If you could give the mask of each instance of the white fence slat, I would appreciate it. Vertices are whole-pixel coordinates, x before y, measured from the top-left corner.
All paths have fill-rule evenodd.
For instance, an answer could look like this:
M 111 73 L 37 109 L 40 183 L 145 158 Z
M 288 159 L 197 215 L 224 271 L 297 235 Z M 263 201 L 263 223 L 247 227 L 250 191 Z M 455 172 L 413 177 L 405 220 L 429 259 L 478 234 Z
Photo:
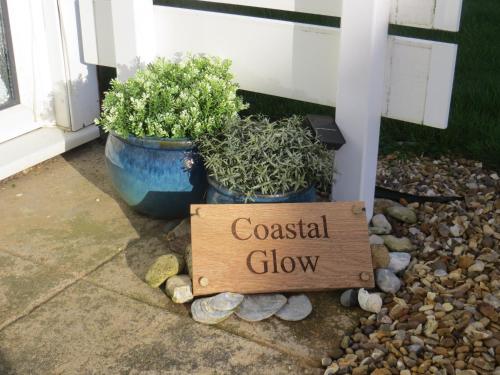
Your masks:
M 386 97 L 383 112 L 384 117 L 421 124 L 438 128 L 447 128 L 453 83 L 457 46 L 452 44 L 390 36 L 389 41 L 386 69 Z
M 429 45 L 424 45 L 418 40 L 408 40 L 399 38 L 389 37 L 389 46 L 387 55 L 386 74 L 386 95 L 383 115 L 390 118 L 406 121 L 420 123 L 424 120 L 425 106 L 425 100 L 427 89 L 427 81 L 430 58 L 432 50 Z
M 114 40 L 112 15 L 111 6 L 111 0 L 79 0 L 79 8 L 80 16 L 83 52 L 85 61 L 90 64 L 112 67 L 116 67 Z
M 336 121 L 346 140 L 346 144 L 336 153 L 336 168 L 340 172 L 332 192 L 334 199 L 346 201 L 361 200 L 365 202 L 367 219 L 371 218 L 373 209 L 380 124 L 383 98 L 389 11 L 390 7 L 390 0 L 350 0 L 344 4 L 342 18 L 342 30 L 339 51 L 340 57 L 338 75 Z
M 82 47 L 85 61 L 90 64 L 98 64 L 100 55 L 99 55 L 97 47 L 97 35 L 96 37 L 97 30 L 95 20 L 97 15 L 94 12 L 94 0 L 79 0 L 80 24 L 81 32 L 85 37 L 82 38 Z M 105 13 L 106 17 L 110 13 Z
M 114 49 L 118 79 L 125 80 L 134 75 L 137 69 L 142 67 L 154 59 L 155 49 L 155 37 L 153 17 L 153 4 L 152 0 L 111 0 L 111 8 L 114 39 Z
M 101 0 L 97 1 L 94 1 L 94 8 L 95 22 L 98 32 L 96 36 L 96 41 L 99 58 L 99 65 L 111 67 L 116 66 L 115 50 L 114 43 L 114 36 L 112 16 L 111 0 Z
M 452 96 L 452 92 L 454 79 L 455 65 L 457 53 L 457 45 L 442 43 L 432 43 L 432 50 L 428 83 L 424 118 L 423 123 L 429 126 L 441 128 L 446 128 L 448 123 Z
M 400 25 L 431 29 L 437 29 L 451 31 L 458 31 L 459 27 L 462 4 L 462 0 L 391 0 L 391 4 L 390 23 Z M 202 1 L 255 7 L 273 9 L 339 17 L 341 16 L 343 0 L 202 0 Z M 357 10 L 361 12 L 361 8 Z
M 458 31 L 460 27 L 461 14 L 462 8 L 462 4 L 463 0 L 437 0 L 435 11 L 434 28 L 442 30 L 451 31 Z
M 437 0 L 392 0 L 391 9 L 390 23 L 394 24 L 428 28 L 432 28 L 433 26 L 435 5 Z
M 390 23 L 394 24 L 431 29 L 436 29 L 450 31 L 458 31 L 459 27 L 462 4 L 462 0 L 392 0 Z

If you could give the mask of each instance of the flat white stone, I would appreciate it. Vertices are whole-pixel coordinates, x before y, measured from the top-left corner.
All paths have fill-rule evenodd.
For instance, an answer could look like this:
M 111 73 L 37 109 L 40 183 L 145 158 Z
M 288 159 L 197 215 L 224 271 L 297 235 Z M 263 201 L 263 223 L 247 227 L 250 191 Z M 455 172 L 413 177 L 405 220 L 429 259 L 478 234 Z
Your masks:
M 246 295 L 238 309 L 236 311 L 236 315 L 241 319 L 252 322 L 260 321 L 270 317 L 279 311 L 287 302 L 287 298 L 281 294 L 260 294 L 258 295 Z
M 233 314 L 234 310 L 222 311 L 215 310 L 211 307 L 209 303 L 210 297 L 208 298 L 204 298 L 198 299 L 193 302 L 191 306 L 191 310 L 192 316 L 194 320 L 200 323 L 207 324 L 216 324 L 221 322 L 228 318 Z
M 209 303 L 211 307 L 215 310 L 222 311 L 227 311 L 234 310 L 242 303 L 244 299 L 244 295 L 229 292 L 225 292 L 214 296 L 210 298 L 210 302 Z
M 312 305 L 308 297 L 304 294 L 300 294 L 298 295 L 294 295 L 289 297 L 287 303 L 275 314 L 278 318 L 289 321 L 299 321 L 305 319 L 312 311 Z

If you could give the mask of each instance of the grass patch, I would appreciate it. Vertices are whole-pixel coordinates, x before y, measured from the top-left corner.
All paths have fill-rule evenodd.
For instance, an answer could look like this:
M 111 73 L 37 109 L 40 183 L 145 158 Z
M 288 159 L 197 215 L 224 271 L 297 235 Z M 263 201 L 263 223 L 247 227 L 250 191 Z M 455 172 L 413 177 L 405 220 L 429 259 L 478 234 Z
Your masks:
M 447 35 L 439 40 L 459 43 L 459 49 L 449 126 L 447 130 L 442 130 L 409 124 L 394 120 L 384 119 L 382 123 L 381 136 L 381 152 L 385 153 L 397 150 L 407 152 L 413 152 L 434 155 L 448 153 L 479 160 L 492 167 L 500 168 L 500 44 L 497 39 L 500 34 L 500 8 L 494 0 L 477 1 L 464 0 L 461 31 L 453 37 Z M 419 36 L 435 39 L 436 32 L 420 32 Z M 407 30 L 396 30 L 394 34 L 406 36 L 415 36 Z

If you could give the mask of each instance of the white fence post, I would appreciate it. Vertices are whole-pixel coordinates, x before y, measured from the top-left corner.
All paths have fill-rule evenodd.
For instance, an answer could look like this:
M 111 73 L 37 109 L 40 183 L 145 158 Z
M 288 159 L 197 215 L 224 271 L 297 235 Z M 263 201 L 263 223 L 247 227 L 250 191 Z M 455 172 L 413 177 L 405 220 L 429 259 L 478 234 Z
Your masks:
M 343 2 L 340 45 L 336 110 L 336 121 L 344 135 L 346 143 L 336 154 L 336 168 L 340 171 L 333 189 L 333 199 L 338 200 L 365 200 L 367 219 L 371 218 L 373 210 L 380 124 L 384 94 L 384 80 L 390 8 L 390 0 L 349 0 Z
M 151 62 L 156 53 L 156 49 L 154 25 L 153 0 L 111 0 L 114 43 L 117 74 L 118 79 L 125 80 L 132 76 L 138 68 L 144 67 L 147 63 Z

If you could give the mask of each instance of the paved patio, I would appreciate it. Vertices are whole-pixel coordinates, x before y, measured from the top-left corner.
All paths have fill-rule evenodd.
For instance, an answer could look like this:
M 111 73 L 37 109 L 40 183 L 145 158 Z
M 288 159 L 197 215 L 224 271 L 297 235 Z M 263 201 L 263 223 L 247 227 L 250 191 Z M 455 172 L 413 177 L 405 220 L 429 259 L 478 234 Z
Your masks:
M 166 234 L 178 223 L 148 219 L 133 212 L 118 199 L 106 175 L 102 141 L 98 140 L 60 156 L 0 184 L 0 374 L 202 374 L 222 373 L 233 374 L 321 374 L 321 358 L 332 353 L 341 339 L 357 322 L 358 310 L 346 310 L 338 304 L 338 295 L 334 293 L 316 293 L 310 295 L 315 311 L 306 321 L 290 323 L 274 318 L 258 323 L 248 323 L 233 317 L 216 326 L 206 326 L 196 323 L 189 317 L 189 305 L 174 305 L 160 289 L 152 289 L 142 281 L 145 271 L 156 257 L 171 248 L 180 252 L 182 247 L 167 241 Z

